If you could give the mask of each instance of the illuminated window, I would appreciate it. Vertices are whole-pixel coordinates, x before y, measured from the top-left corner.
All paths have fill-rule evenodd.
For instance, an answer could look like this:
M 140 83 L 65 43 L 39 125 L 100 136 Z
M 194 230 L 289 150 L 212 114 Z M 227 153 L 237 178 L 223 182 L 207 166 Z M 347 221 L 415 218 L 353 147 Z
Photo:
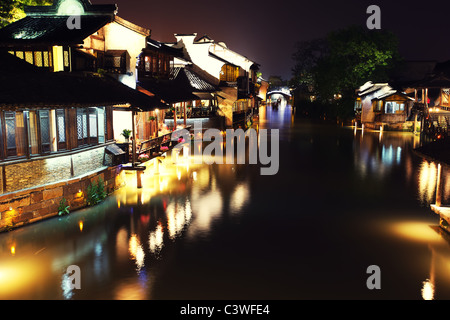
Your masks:
M 145 56 L 145 65 L 144 65 L 146 73 L 147 72 L 151 72 L 151 58 L 149 56 Z
M 63 57 L 64 59 L 64 67 L 67 68 L 70 66 L 69 53 L 68 51 L 64 51 L 64 55 L 63 53 L 64 57 Z
M 24 52 L 22 51 L 16 51 L 16 57 L 21 58 L 19 59 L 24 59 Z
M 362 104 L 361 99 L 358 98 L 355 102 L 355 105 L 354 110 L 357 111 L 361 111 L 362 107 Z
M 24 115 L 22 111 L 18 112 L 5 112 L 5 119 L 7 150 L 7 156 L 22 156 L 26 155 L 26 147 L 25 142 L 26 142 L 24 122 Z
M 106 121 L 105 112 L 105 108 L 97 108 L 98 124 L 98 143 L 105 143 L 105 137 L 106 125 L 107 125 Z
M 38 67 L 42 67 L 43 65 L 43 63 L 42 52 L 38 51 L 35 51 L 34 54 L 34 64 Z
M 385 103 L 385 113 L 388 114 L 402 113 L 405 109 L 405 104 L 400 102 L 392 101 L 388 101 L 386 102 Z
M 51 151 L 50 140 L 50 122 L 49 111 L 47 110 L 40 110 L 39 113 L 40 133 L 42 153 L 48 153 Z
M 97 111 L 96 109 L 98 108 L 89 108 L 89 136 L 92 138 L 97 138 Z
M 24 111 L 27 121 L 28 137 L 29 151 L 31 155 L 35 155 L 39 154 L 39 148 L 38 127 L 37 120 L 36 111 Z
M 43 54 L 43 65 L 44 67 L 48 67 L 50 66 L 49 61 L 49 53 L 48 51 L 44 51 Z
M 220 80 L 222 81 L 233 82 L 237 81 L 237 80 L 239 73 L 239 68 L 231 65 L 224 65 L 221 70 L 220 75 Z
M 25 61 L 31 64 L 33 64 L 33 52 L 31 51 L 26 51 L 25 54 Z
M 378 100 L 373 103 L 374 104 L 374 108 L 373 111 L 376 112 L 382 112 L 383 108 L 383 102 L 382 100 Z

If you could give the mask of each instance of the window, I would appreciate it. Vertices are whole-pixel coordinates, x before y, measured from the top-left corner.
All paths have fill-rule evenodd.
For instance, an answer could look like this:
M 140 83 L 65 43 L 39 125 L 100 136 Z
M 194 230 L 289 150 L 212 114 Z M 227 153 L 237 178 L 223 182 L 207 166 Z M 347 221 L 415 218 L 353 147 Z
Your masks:
M 360 99 L 358 98 L 355 102 L 354 110 L 357 111 L 361 111 L 362 107 L 362 103 Z
M 405 109 L 405 104 L 401 102 L 392 101 L 388 101 L 386 102 L 385 103 L 385 113 L 388 114 L 402 113 Z
M 98 137 L 97 126 L 97 108 L 89 108 L 89 137 L 92 138 L 96 138 Z
M 145 56 L 145 61 L 144 59 L 145 66 L 144 64 L 145 68 L 145 72 L 151 72 L 151 58 L 149 56 Z
M 49 153 L 51 148 L 50 147 L 50 123 L 49 112 L 48 110 L 42 111 L 43 110 L 39 111 L 39 116 L 41 148 L 42 153 Z
M 39 51 L 35 51 L 34 54 L 34 64 L 38 67 L 42 67 L 43 65 L 43 61 L 42 52 Z
M 220 75 L 220 80 L 222 81 L 233 82 L 237 81 L 237 80 L 239 73 L 239 68 L 231 65 L 224 65 L 221 70 Z
M 6 141 L 7 143 L 7 156 L 18 156 L 18 157 L 26 155 L 26 148 L 25 143 L 26 139 L 25 134 L 24 120 L 24 116 L 23 112 L 5 112 Z
M 24 113 L 26 118 L 27 124 L 29 151 L 30 155 L 36 155 L 40 153 L 39 149 L 38 128 L 37 120 L 36 111 L 25 111 Z
M 82 145 L 87 144 L 87 118 L 86 109 L 82 108 L 83 109 L 77 109 L 77 114 L 76 118 L 77 126 L 77 130 L 78 146 Z
M 18 58 L 23 60 L 38 67 L 43 67 L 48 68 L 52 67 L 52 57 L 51 52 L 45 50 L 43 51 L 22 51 L 18 50 L 20 51 L 7 51 L 11 54 L 14 55 Z
M 376 112 L 382 112 L 383 108 L 383 101 L 381 100 L 377 100 L 374 102 L 373 111 Z
M 97 108 L 98 122 L 98 143 L 105 143 L 105 132 L 106 124 L 105 109 L 103 108 Z
M 57 149 L 60 150 L 66 149 L 66 132 L 65 115 L 65 111 L 60 109 L 56 111 L 56 121 L 57 141 Z

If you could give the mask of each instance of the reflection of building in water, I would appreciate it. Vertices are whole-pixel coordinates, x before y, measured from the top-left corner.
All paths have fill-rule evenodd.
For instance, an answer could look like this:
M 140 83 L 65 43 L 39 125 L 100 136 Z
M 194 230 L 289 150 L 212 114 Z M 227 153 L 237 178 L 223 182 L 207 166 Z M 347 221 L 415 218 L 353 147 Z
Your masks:
M 378 177 L 383 177 L 391 172 L 395 168 L 404 168 L 406 171 L 405 177 L 408 182 L 411 178 L 413 173 L 411 155 L 408 151 L 412 147 L 414 136 L 409 133 L 382 132 L 367 130 L 364 135 L 362 130 L 355 130 L 354 133 L 354 163 L 360 174 L 364 177 L 371 175 Z

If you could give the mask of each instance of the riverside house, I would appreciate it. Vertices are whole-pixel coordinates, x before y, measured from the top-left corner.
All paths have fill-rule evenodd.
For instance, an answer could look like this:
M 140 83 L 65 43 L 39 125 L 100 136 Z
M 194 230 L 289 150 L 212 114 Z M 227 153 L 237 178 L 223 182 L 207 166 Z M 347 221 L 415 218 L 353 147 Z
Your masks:
M 202 69 L 219 89 L 217 93 L 219 98 L 219 112 L 225 119 L 225 123 L 227 127 L 231 127 L 240 123 L 245 123 L 247 118 L 250 117 L 258 106 L 260 99 L 257 97 L 259 92 L 259 85 L 257 79 L 258 64 L 244 56 L 228 48 L 226 44 L 222 42 L 217 42 L 205 35 L 197 39 L 197 33 L 191 34 L 175 34 L 176 43 L 166 43 L 174 48 L 182 49 L 184 59 L 191 62 L 195 65 Z
M 105 74 L 136 90 L 136 66 L 138 57 L 147 44 L 147 39 L 150 35 L 150 30 L 136 25 L 118 16 L 118 8 L 116 4 L 96 5 L 87 0 L 55 0 L 51 6 L 33 6 L 25 7 L 26 17 L 5 27 L 0 30 L 0 47 L 19 58 L 38 67 L 55 72 L 84 72 Z M 131 129 L 132 115 L 126 108 L 114 108 L 114 139 L 123 140 L 121 133 L 124 129 Z M 69 29 L 67 23 L 69 17 L 74 15 L 79 17 L 80 29 Z
M 115 165 L 111 160 L 107 150 L 115 145 L 113 122 L 113 108 L 117 107 L 136 108 L 157 105 L 158 101 L 106 76 L 62 72 L 54 73 L 34 66 L 8 53 L 0 52 L 0 59 L 0 143 L 0 228 L 20 225 L 56 215 L 61 200 L 65 199 L 71 210 L 84 207 L 87 188 L 91 181 L 103 180 L 107 191 L 111 192 L 123 183 L 120 165 Z
M 72 211 L 85 205 L 87 186 L 100 178 L 104 181 L 106 189 L 110 191 L 122 184 L 122 167 L 114 164 L 111 154 L 121 153 L 114 146 L 123 128 L 133 128 L 134 115 L 139 111 L 149 111 L 168 107 L 158 98 L 149 96 L 135 89 L 136 62 L 150 32 L 118 17 L 116 5 L 92 5 L 88 0 L 55 0 L 52 6 L 25 8 L 26 17 L 0 29 L 0 107 L 0 228 L 21 225 L 56 215 L 61 201 L 66 200 Z M 70 30 L 67 26 L 67 20 L 74 14 L 79 16 L 82 28 Z
M 409 119 L 414 99 L 410 97 L 405 93 L 394 89 L 387 83 L 377 83 L 367 82 L 357 90 L 357 98 L 355 103 L 356 121 L 359 124 L 363 124 L 365 128 L 390 130 L 401 131 L 413 131 L 414 123 L 414 119 Z

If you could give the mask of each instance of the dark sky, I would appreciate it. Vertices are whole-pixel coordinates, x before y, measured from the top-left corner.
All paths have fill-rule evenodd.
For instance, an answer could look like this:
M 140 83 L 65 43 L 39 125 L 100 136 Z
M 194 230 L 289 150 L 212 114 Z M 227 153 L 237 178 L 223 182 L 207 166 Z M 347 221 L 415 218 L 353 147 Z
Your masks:
M 365 26 L 369 16 L 366 12 L 368 5 L 375 4 L 381 8 L 381 28 L 394 32 L 399 38 L 401 53 L 408 60 L 435 60 L 439 61 L 450 60 L 450 1 L 425 0 L 419 1 L 387 0 L 379 1 L 353 0 L 348 1 L 302 0 L 262 0 L 258 1 L 240 0 L 219 1 L 215 0 L 91 0 L 92 4 L 117 3 L 120 17 L 152 30 L 152 38 L 161 41 L 174 41 L 173 33 L 190 33 L 207 34 L 215 40 L 225 42 L 229 48 L 260 64 L 263 77 L 267 78 L 271 75 L 278 75 L 285 79 L 290 79 L 293 62 L 291 58 L 296 41 L 308 40 L 325 36 L 329 32 L 354 24 Z

